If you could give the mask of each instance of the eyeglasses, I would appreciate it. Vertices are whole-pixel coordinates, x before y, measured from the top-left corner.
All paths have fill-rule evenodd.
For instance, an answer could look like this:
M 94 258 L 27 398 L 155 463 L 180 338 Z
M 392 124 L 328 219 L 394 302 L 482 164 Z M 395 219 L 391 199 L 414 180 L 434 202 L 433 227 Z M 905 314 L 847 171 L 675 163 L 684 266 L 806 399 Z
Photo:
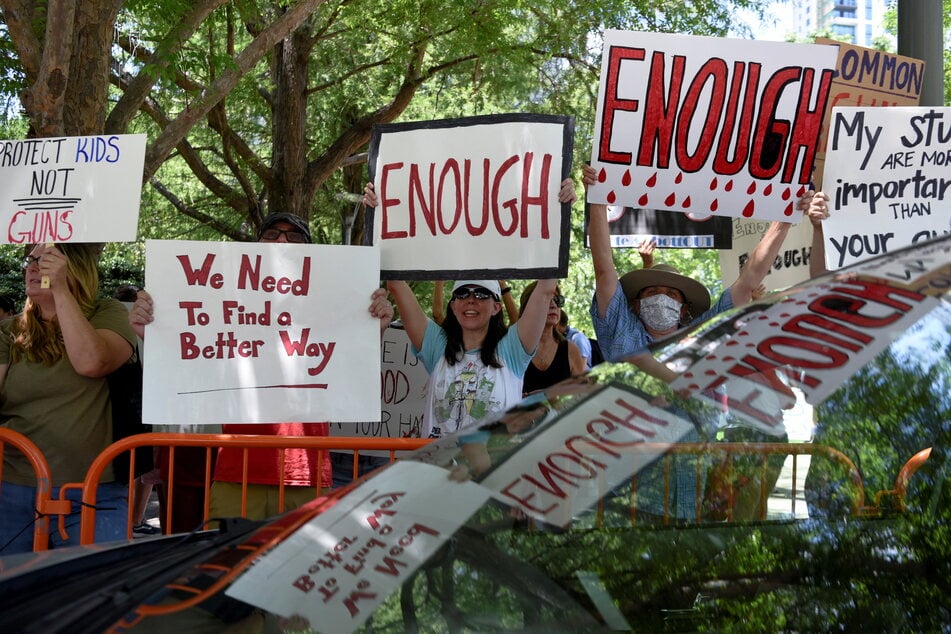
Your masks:
M 551 298 L 556 307 L 560 308 L 564 306 L 566 302 L 565 296 L 561 295 L 555 295 Z
M 25 270 L 36 262 L 37 266 L 41 258 L 39 256 L 27 255 L 22 258 L 21 263 L 21 268 Z
M 477 300 L 482 300 L 493 299 L 496 297 L 491 292 L 485 289 L 479 288 L 462 287 L 452 292 L 453 299 L 465 300 L 471 295 Z
M 306 243 L 307 241 L 306 237 L 302 232 L 295 230 L 286 230 L 270 228 L 263 231 L 260 236 L 260 240 L 265 241 L 277 241 L 280 237 L 282 235 L 286 236 L 287 241 L 291 243 Z

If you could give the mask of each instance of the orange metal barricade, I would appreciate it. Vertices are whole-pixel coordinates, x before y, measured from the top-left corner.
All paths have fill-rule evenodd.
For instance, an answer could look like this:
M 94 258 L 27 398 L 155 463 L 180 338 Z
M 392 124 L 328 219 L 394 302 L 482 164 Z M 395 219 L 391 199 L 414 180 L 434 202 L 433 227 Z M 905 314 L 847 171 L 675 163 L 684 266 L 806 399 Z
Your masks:
M 388 451 L 391 461 L 396 460 L 396 452 L 412 451 L 432 441 L 428 439 L 403 439 L 340 437 L 310 437 L 219 434 L 188 434 L 150 433 L 127 437 L 110 445 L 92 463 L 82 484 L 82 504 L 80 530 L 80 544 L 89 544 L 94 542 L 95 520 L 96 488 L 102 474 L 115 458 L 123 453 L 130 453 L 130 474 L 135 472 L 135 448 L 145 446 L 169 448 L 169 476 L 168 485 L 169 495 L 166 512 L 166 520 L 170 524 L 174 505 L 175 449 L 189 447 L 205 448 L 206 456 L 210 457 L 213 450 L 224 447 L 230 447 L 244 450 L 244 462 L 242 482 L 242 515 L 246 515 L 248 463 L 248 451 L 254 449 L 271 448 L 275 450 L 293 448 L 328 450 L 349 450 L 354 452 L 354 476 L 357 476 L 357 461 L 360 451 Z M 210 460 L 205 460 L 204 477 L 205 504 L 202 516 L 206 522 L 209 516 L 209 495 L 213 474 Z M 279 486 L 279 506 L 283 509 L 285 486 L 282 482 Z M 131 537 L 131 517 L 133 504 L 130 505 L 127 537 Z M 134 491 L 134 477 L 130 475 L 129 491 Z M 318 487 L 314 487 L 314 498 L 318 497 L 323 491 Z M 279 470 L 283 471 L 283 464 L 279 464 Z M 316 470 L 320 473 L 320 462 Z
M 48 549 L 48 540 L 50 516 L 58 515 L 61 520 L 70 512 L 70 501 L 65 499 L 51 499 L 52 486 L 50 469 L 43 453 L 29 438 L 15 431 L 0 427 L 0 487 L 2 487 L 2 475 L 3 457 L 7 445 L 11 445 L 21 452 L 30 462 L 36 475 L 36 518 L 34 524 L 34 551 L 44 551 Z

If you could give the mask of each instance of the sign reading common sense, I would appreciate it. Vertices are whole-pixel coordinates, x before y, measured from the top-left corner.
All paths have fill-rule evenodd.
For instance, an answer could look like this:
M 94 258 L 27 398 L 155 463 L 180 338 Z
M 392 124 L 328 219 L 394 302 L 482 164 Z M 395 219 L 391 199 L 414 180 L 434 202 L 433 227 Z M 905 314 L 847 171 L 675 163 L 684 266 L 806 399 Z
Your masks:
M 610 30 L 606 32 L 591 161 L 598 174 L 598 181 L 588 192 L 589 202 L 773 220 L 796 220 L 795 203 L 809 183 L 836 59 L 836 48 L 827 46 Z
M 369 153 L 370 176 L 379 200 L 378 207 L 368 211 L 368 223 L 374 228 L 366 239 L 380 246 L 382 279 L 541 278 L 567 275 L 570 220 L 570 205 L 558 202 L 561 181 L 570 175 L 573 141 L 573 122 L 569 117 L 513 114 L 374 126 Z
M 97 136 L 43 138 L 0 141 L 0 222 L 2 226 L 0 242 L 12 244 L 130 241 L 136 240 L 146 140 L 146 135 L 108 135 Z
M 320 245 L 148 241 L 146 245 L 146 283 L 154 302 L 154 321 L 146 328 L 143 406 L 143 421 L 149 424 L 188 424 L 347 421 L 364 421 L 380 419 L 380 324 L 368 311 L 371 294 L 378 286 L 379 251 L 375 248 Z

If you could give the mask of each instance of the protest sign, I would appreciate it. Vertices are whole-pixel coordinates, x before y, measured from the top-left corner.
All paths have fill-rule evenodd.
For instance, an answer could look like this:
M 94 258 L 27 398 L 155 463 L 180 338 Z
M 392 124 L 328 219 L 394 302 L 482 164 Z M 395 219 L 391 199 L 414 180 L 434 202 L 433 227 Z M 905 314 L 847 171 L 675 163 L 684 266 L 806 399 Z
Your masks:
M 569 176 L 572 157 L 573 123 L 569 117 L 511 114 L 374 126 L 369 153 L 370 177 L 379 198 L 379 208 L 368 211 L 368 237 L 381 248 L 382 279 L 546 278 L 567 276 L 570 218 L 570 205 L 557 201 L 561 181 Z
M 833 108 L 839 106 L 863 106 L 868 107 L 891 106 L 918 106 L 926 62 L 912 58 L 823 38 L 816 38 L 816 44 L 838 46 L 838 56 L 835 75 L 832 82 L 831 93 L 824 116 L 815 162 L 813 182 L 817 190 L 822 188 L 828 130 Z
M 806 220 L 790 228 L 783 243 L 783 247 L 771 266 L 763 283 L 768 291 L 779 290 L 809 279 L 812 245 L 812 224 Z M 721 278 L 727 287 L 738 278 L 742 267 L 764 235 L 770 222 L 732 218 L 733 249 L 718 252 L 721 271 Z
M 491 490 L 499 499 L 544 522 L 565 527 L 574 516 L 594 505 L 604 492 L 613 488 L 664 454 L 665 449 L 694 429 L 693 423 L 652 405 L 622 384 L 610 384 L 581 401 L 571 409 L 562 413 L 551 425 L 540 430 L 507 459 L 495 466 L 479 482 Z M 649 451 L 637 451 L 644 443 L 650 443 Z
M 344 423 L 336 422 L 330 425 L 330 436 L 373 438 L 419 438 L 423 423 L 428 375 L 424 365 L 411 351 L 409 338 L 402 328 L 391 326 L 383 333 L 381 345 L 381 392 L 380 396 L 381 416 L 379 422 Z M 389 456 L 389 451 L 361 450 L 359 455 Z
M 855 279 L 830 281 L 798 295 L 792 295 L 764 310 L 736 315 L 733 324 L 736 330 L 725 343 L 714 350 L 694 350 L 665 359 L 665 363 L 687 367 L 670 385 L 675 392 L 685 391 L 716 406 L 726 405 L 729 412 L 767 434 L 780 435 L 785 431 L 782 412 L 795 406 L 796 396 L 788 386 L 798 387 L 809 403 L 820 403 L 893 340 L 894 333 L 904 331 L 934 307 L 936 300 L 913 290 L 899 290 L 870 278 L 860 276 Z M 935 260 L 933 266 L 944 264 Z
M 825 239 L 826 266 L 831 270 L 951 231 L 951 108 L 905 107 L 873 108 L 842 107 L 834 109 L 830 128 L 825 177 L 825 191 L 830 197 L 830 218 L 823 223 Z
M 146 244 L 146 284 L 154 301 L 154 321 L 146 328 L 148 350 L 144 366 L 143 422 L 151 424 L 188 424 L 345 421 L 379 420 L 379 323 L 368 311 L 371 293 L 378 287 L 378 250 L 373 248 L 320 245 L 151 241 Z
M 3 227 L 2 242 L 12 244 L 132 241 L 136 239 L 146 141 L 145 134 L 44 138 L 0 141 L 0 221 Z
M 312 520 L 261 558 L 226 590 L 227 595 L 286 618 L 296 616 L 305 618 L 311 627 L 327 634 L 349 633 L 359 628 L 380 604 L 441 547 L 489 497 L 489 492 L 473 483 L 450 481 L 447 472 L 441 468 L 409 461 L 399 461 L 387 468 L 385 475 L 369 480 Z
M 708 215 L 702 216 L 667 211 L 626 207 L 619 205 L 608 205 L 606 211 L 608 217 L 611 246 L 615 248 L 638 248 L 645 240 L 654 240 L 658 248 L 704 248 L 729 249 L 732 244 L 732 231 L 731 222 L 728 217 Z M 586 246 L 590 246 L 588 231 L 590 205 L 585 204 L 585 234 Z
M 772 220 L 789 220 L 795 213 L 795 203 L 809 183 L 822 120 L 832 79 L 836 50 L 829 46 L 606 30 L 591 162 L 597 173 L 597 181 L 587 194 L 590 202 Z

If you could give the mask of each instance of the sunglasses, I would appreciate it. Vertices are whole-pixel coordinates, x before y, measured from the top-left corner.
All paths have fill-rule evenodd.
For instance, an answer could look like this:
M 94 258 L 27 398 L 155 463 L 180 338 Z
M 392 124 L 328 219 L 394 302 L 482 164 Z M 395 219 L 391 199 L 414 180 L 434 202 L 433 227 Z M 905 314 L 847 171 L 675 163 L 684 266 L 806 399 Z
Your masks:
M 471 295 L 477 300 L 495 299 L 495 295 L 486 289 L 478 288 L 463 287 L 453 291 L 452 295 L 453 299 L 463 300 L 468 298 Z
M 551 298 L 556 307 L 560 308 L 564 306 L 566 302 L 565 296 L 561 295 L 555 295 Z
M 302 232 L 294 230 L 271 229 L 264 230 L 261 234 L 260 239 L 268 241 L 275 241 L 279 239 L 281 235 L 286 236 L 287 241 L 291 243 L 304 243 L 307 241 L 305 236 Z
M 24 270 L 31 266 L 34 263 L 38 264 L 41 258 L 39 256 L 27 255 L 22 258 L 21 263 L 21 268 Z

